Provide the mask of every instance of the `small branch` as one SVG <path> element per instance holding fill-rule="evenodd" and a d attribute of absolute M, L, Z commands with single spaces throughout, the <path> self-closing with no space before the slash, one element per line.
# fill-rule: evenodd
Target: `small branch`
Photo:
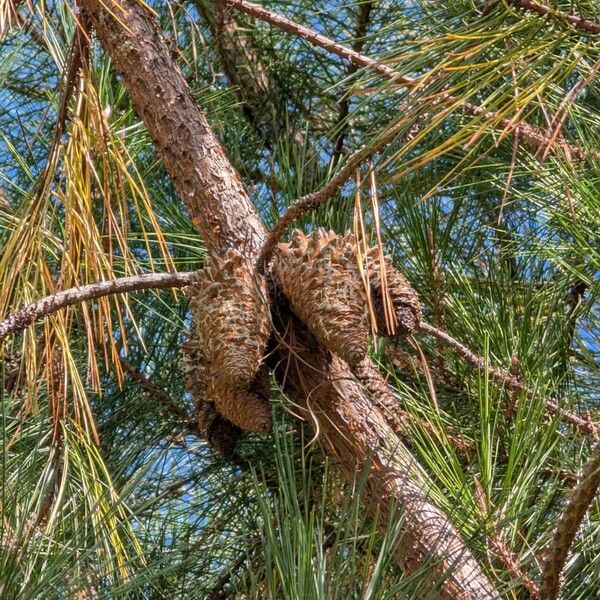
<path fill-rule="evenodd" d="M 354 175 L 356 170 L 363 161 L 371 157 L 377 152 L 389 144 L 406 124 L 404 121 L 400 121 L 383 134 L 380 139 L 367 146 L 363 147 L 350 156 L 345 165 L 321 189 L 309 193 L 297 199 L 291 204 L 283 215 L 279 217 L 274 226 L 270 231 L 257 260 L 259 270 L 265 269 L 269 264 L 276 246 L 290 224 L 302 215 L 317 208 L 332 197 L 343 184 Z M 418 129 L 413 126 L 404 135 L 403 141 L 407 141 L 416 135 Z"/>
<path fill-rule="evenodd" d="M 522 384 L 514 375 L 500 368 L 487 365 L 484 359 L 474 353 L 464 345 L 445 332 L 423 321 L 418 325 L 422 331 L 431 335 L 452 348 L 471 365 L 479 369 L 487 368 L 488 373 L 492 379 L 507 386 L 511 390 L 525 393 L 527 397 L 532 399 L 536 398 L 536 393 Z M 547 413 L 576 428 L 581 432 L 592 436 L 596 439 L 600 439 L 600 422 L 584 418 L 574 412 L 561 408 L 555 399 L 549 398 L 544 398 Z"/>
<path fill-rule="evenodd" d="M 327 37 L 258 5 L 244 0 L 217 0 L 253 17 L 271 24 L 289 33 L 293 34 L 306 40 L 312 44 L 322 48 L 360 67 L 365 67 L 377 73 L 393 79 L 398 83 L 402 83 L 406 85 L 416 85 L 416 80 L 406 76 L 401 76 L 392 68 L 382 63 L 334 41 Z"/>
<path fill-rule="evenodd" d="M 76 87 L 78 78 L 80 74 L 89 63 L 90 55 L 90 41 L 89 26 L 85 17 L 82 15 L 77 17 L 75 31 L 70 45 L 69 58 L 64 75 L 64 87 L 58 112 L 55 138 L 60 138 L 64 130 L 68 113 L 69 102 Z"/>
<path fill-rule="evenodd" d="M 143 391 L 151 398 L 155 400 L 169 413 L 181 420 L 186 430 L 193 432 L 197 431 L 190 416 L 184 408 L 175 404 L 167 393 L 155 384 L 137 367 L 124 358 L 120 357 L 120 362 L 123 370 L 129 374 L 133 380 L 137 382 Z"/>
<path fill-rule="evenodd" d="M 336 42 L 327 37 L 284 17 L 246 0 L 217 0 L 253 17 L 266 22 L 287 32 L 296 35 L 312 44 L 355 64 L 359 67 L 363 67 L 383 76 L 397 84 L 401 84 L 410 89 L 415 88 L 421 81 L 422 77 L 416 78 L 401 75 L 392 68 L 385 64 Z M 506 134 L 516 135 L 517 131 L 524 142 L 538 149 L 546 141 L 547 137 L 545 133 L 536 127 L 524 122 L 519 122 L 516 127 L 513 119 L 503 118 L 499 116 L 497 112 L 487 110 L 471 103 L 462 101 L 450 94 L 444 93 L 437 98 L 437 102 L 459 103 L 467 112 L 490 122 L 496 122 Z M 583 160 L 587 155 L 586 151 L 580 147 L 572 145 L 561 136 L 556 139 L 557 146 L 569 156 Z M 600 159 L 600 152 L 595 152 L 594 156 Z"/>
<path fill-rule="evenodd" d="M 195 5 L 211 30 L 217 57 L 222 70 L 228 79 L 244 116 L 258 135 L 263 138 L 275 116 L 281 112 L 281 85 L 275 74 L 270 71 L 268 63 L 256 43 L 249 29 L 239 19 L 239 13 L 232 9 L 212 0 L 194 0 Z M 279 122 L 275 120 L 277 127 Z"/>
<path fill-rule="evenodd" d="M 399 127 L 394 127 L 389 131 L 376 143 L 362 148 L 355 152 L 348 160 L 345 166 L 320 189 L 309 193 L 295 200 L 286 211 L 277 221 L 270 231 L 267 239 L 261 250 L 257 263 L 260 270 L 266 268 L 272 257 L 276 246 L 290 224 L 303 214 L 318 207 L 332 197 L 343 184 L 354 175 L 356 168 L 365 160 L 391 141 Z"/>
<path fill-rule="evenodd" d="M 540 598 L 538 585 L 521 569 L 518 557 L 510 547 L 501 531 L 493 531 L 488 537 L 490 549 L 494 552 L 508 571 L 516 580 L 520 582 L 527 591 L 530 597 L 536 599 Z"/>
<path fill-rule="evenodd" d="M 566 22 L 578 29 L 595 34 L 600 34 L 600 22 L 591 20 L 585 19 L 576 15 L 572 15 L 561 11 L 557 9 L 532 0 L 505 0 L 508 4 L 534 12 L 542 16 L 546 16 L 561 21 Z"/>
<path fill-rule="evenodd" d="M 0 344 L 10 335 L 21 331 L 38 319 L 44 318 L 66 307 L 109 295 L 152 289 L 162 289 L 183 287 L 192 283 L 195 273 L 190 271 L 182 273 L 151 273 L 95 283 L 80 287 L 71 288 L 43 298 L 10 315 L 0 323 Z"/>
<path fill-rule="evenodd" d="M 336 128 L 337 132 L 334 141 L 334 153 L 333 164 L 337 165 L 344 151 L 344 144 L 348 129 L 348 124 L 347 120 L 350 113 L 350 99 L 352 95 L 350 87 L 346 85 L 341 98 L 338 104 L 338 114 Z M 352 50 L 361 54 L 364 45 L 371 14 L 375 4 L 375 0 L 369 0 L 360 4 L 354 35 L 354 40 L 352 44 Z M 354 75 L 358 69 L 358 65 L 350 61 L 346 71 L 346 81 Z"/>
<path fill-rule="evenodd" d="M 544 564 L 541 577 L 540 596 L 543 600 L 555 600 L 558 596 L 560 589 L 560 575 L 564 567 L 569 551 L 583 519 L 600 486 L 600 444 L 595 444 L 591 458 L 584 467 L 580 483 L 573 492 L 570 500 L 565 508 L 557 525 L 548 556 Z"/>
<path fill-rule="evenodd" d="M 579 79 L 572 87 L 561 102 L 550 124 L 550 130 L 548 133 L 548 141 L 546 147 L 541 146 L 537 153 L 541 156 L 540 161 L 544 162 L 550 152 L 552 145 L 559 135 L 568 115 L 568 110 L 570 106 L 574 104 L 584 91 L 589 84 L 594 80 L 600 67 L 600 60 L 596 62 L 585 76 Z M 571 210 L 572 214 L 575 211 Z"/>

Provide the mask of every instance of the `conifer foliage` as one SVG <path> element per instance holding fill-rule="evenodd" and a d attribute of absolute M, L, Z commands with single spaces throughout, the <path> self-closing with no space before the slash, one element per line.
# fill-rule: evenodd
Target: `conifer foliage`
<path fill-rule="evenodd" d="M 583 600 L 600 597 L 599 405 L 600 373 L 600 3 L 596 0 L 416 0 L 408 2 L 375 0 L 0 0 L 0 597 L 18 600 L 127 598 L 315 600 L 442 598 L 528 600 Z"/>

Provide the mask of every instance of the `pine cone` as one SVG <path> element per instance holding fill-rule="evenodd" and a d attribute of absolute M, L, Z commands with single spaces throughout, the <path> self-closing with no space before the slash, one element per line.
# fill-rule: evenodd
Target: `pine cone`
<path fill-rule="evenodd" d="M 270 333 L 270 319 L 268 298 L 265 280 L 257 275 L 252 264 L 237 251 L 230 249 L 223 260 L 210 258 L 192 286 L 187 287 L 192 315 L 192 328 L 188 339 L 183 345 L 186 387 L 196 398 L 198 405 L 197 413 L 198 427 L 202 435 L 216 446 L 223 446 L 220 441 L 239 437 L 238 428 L 250 431 L 266 431 L 272 426 L 268 400 L 269 393 L 268 370 L 262 361 Z"/>
<path fill-rule="evenodd" d="M 245 389 L 229 386 L 221 379 L 214 378 L 209 383 L 208 392 L 210 397 L 214 398 L 216 408 L 221 415 L 245 431 L 262 432 L 268 431 L 271 427 L 270 404 L 255 393 Z"/>
<path fill-rule="evenodd" d="M 192 395 L 196 404 L 196 421 L 198 430 L 201 436 L 210 441 L 209 433 L 215 421 L 219 416 L 214 399 L 208 396 L 208 383 L 211 377 L 206 360 L 199 342 L 188 332 L 188 337 L 182 345 L 183 357 L 183 368 L 185 375 L 185 387 Z"/>
<path fill-rule="evenodd" d="M 207 435 L 207 439 L 212 446 L 226 458 L 232 458 L 236 455 L 235 448 L 237 443 L 242 434 L 242 430 L 219 415 L 217 415 Z"/>
<path fill-rule="evenodd" d="M 199 433 L 221 452 L 228 455 L 232 452 L 236 442 L 243 430 L 252 431 L 265 431 L 271 428 L 270 408 L 268 402 L 270 389 L 268 368 L 262 363 L 255 378 L 251 383 L 249 390 L 227 386 L 207 363 L 197 339 L 190 338 L 182 345 L 184 356 L 183 364 L 186 375 L 186 389 L 191 392 L 196 402 L 196 420 Z"/>
<path fill-rule="evenodd" d="M 234 455 L 236 444 L 242 434 L 242 430 L 219 414 L 214 403 L 203 398 L 197 398 L 197 404 L 196 417 L 197 425 L 200 435 L 206 439 L 213 447 L 226 457 L 230 457 Z"/>
<path fill-rule="evenodd" d="M 224 259 L 208 258 L 205 266 L 199 273 L 195 284 L 187 288 L 193 320 L 193 335 L 197 339 L 209 365 L 214 365 L 218 370 L 219 378 L 231 386 L 247 387 L 253 380 L 261 363 L 270 333 L 270 320 L 268 294 L 264 277 L 259 277 L 252 264 L 239 252 L 230 248 Z"/>
<path fill-rule="evenodd" d="M 377 322 L 378 330 L 385 335 L 409 334 L 417 328 L 421 318 L 421 307 L 417 294 L 408 281 L 393 265 L 392 259 L 388 254 L 383 257 L 388 293 L 393 307 L 396 320 L 395 327 L 395 332 L 390 331 L 386 325 L 384 312 L 381 264 L 381 253 L 379 247 L 370 249 L 366 260 L 366 268 L 369 279 L 370 291 Z"/>
<path fill-rule="evenodd" d="M 295 313 L 307 326 L 320 343 L 343 358 L 349 365 L 354 365 L 365 357 L 368 345 L 368 319 L 366 311 L 366 295 L 355 256 L 355 243 L 352 234 L 348 233 L 340 237 L 333 232 L 319 229 L 307 236 L 299 230 L 294 231 L 290 244 L 279 244 L 274 259 L 275 272 L 282 289 Z"/>
<path fill-rule="evenodd" d="M 184 359 L 183 363 L 186 376 L 186 389 L 192 393 L 197 403 L 197 423 L 201 435 L 210 441 L 210 432 L 214 422 L 220 415 L 243 430 L 260 432 L 269 430 L 271 426 L 270 408 L 268 401 L 270 389 L 267 365 L 261 364 L 256 376 L 249 386 L 241 386 L 231 385 L 222 378 L 217 366 L 214 366 L 207 362 L 197 339 L 189 338 L 183 345 Z"/>

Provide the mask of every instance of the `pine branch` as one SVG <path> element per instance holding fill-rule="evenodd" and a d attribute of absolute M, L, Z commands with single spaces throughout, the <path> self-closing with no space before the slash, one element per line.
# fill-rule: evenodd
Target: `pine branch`
<path fill-rule="evenodd" d="M 290 224 L 301 216 L 317 208 L 326 202 L 338 191 L 341 186 L 353 176 L 361 163 L 369 158 L 393 141 L 398 132 L 405 124 L 402 120 L 389 130 L 378 140 L 373 143 L 358 150 L 349 158 L 343 168 L 336 174 L 320 189 L 309 193 L 295 200 L 279 218 L 269 233 L 258 259 L 257 263 L 260 269 L 266 268 L 271 260 L 276 246 Z M 405 133 L 404 141 L 411 139 L 417 132 L 417 127 L 412 127 Z"/>
<path fill-rule="evenodd" d="M 566 22 L 576 28 L 589 33 L 600 34 L 600 22 L 587 19 L 566 13 L 556 8 L 531 0 L 506 0 L 507 4 L 520 8 L 534 12 L 542 16 L 552 18 L 556 20 Z"/>
<path fill-rule="evenodd" d="M 191 283 L 194 276 L 193 272 L 185 273 L 153 273 L 121 278 L 114 280 L 99 282 L 80 287 L 70 288 L 45 297 L 10 315 L 0 323 L 0 343 L 10 335 L 20 332 L 35 321 L 53 314 L 66 307 L 109 295 L 152 289 L 162 289 L 183 287 Z"/>
<path fill-rule="evenodd" d="M 353 176 L 359 165 L 393 140 L 400 126 L 396 126 L 388 131 L 381 139 L 370 145 L 362 148 L 355 152 L 348 160 L 344 167 L 327 182 L 321 189 L 309 193 L 295 200 L 278 219 L 273 227 L 269 232 L 268 237 L 263 246 L 258 259 L 258 267 L 264 269 L 269 264 L 276 246 L 290 224 L 302 215 L 317 208 L 331 198 L 345 182 Z"/>
<path fill-rule="evenodd" d="M 522 384 L 514 375 L 503 369 L 487 365 L 485 359 L 477 355 L 463 344 L 445 332 L 423 321 L 418 325 L 422 331 L 431 335 L 452 348 L 471 365 L 478 369 L 486 369 L 492 379 L 506 386 L 513 391 L 525 393 L 528 398 L 535 399 L 536 393 Z M 552 398 L 544 398 L 547 413 L 576 428 L 582 433 L 592 436 L 596 439 L 600 439 L 600 422 L 584 418 L 574 412 L 561 408 L 556 400 Z"/>
<path fill-rule="evenodd" d="M 184 408 L 174 403 L 168 394 L 154 383 L 136 366 L 124 358 L 120 357 L 119 359 L 124 371 L 128 373 L 134 381 L 136 381 L 147 396 L 154 400 L 167 411 L 166 412 L 178 418 L 182 423 L 187 433 L 197 433 L 197 429 L 195 426 L 191 417 Z"/>
<path fill-rule="evenodd" d="M 558 597 L 560 589 L 560 575 L 564 567 L 569 551 L 583 519 L 600 486 L 600 444 L 595 444 L 591 458 L 584 467 L 580 483 L 575 489 L 558 522 L 551 546 L 542 573 L 540 589 L 540 597 L 544 600 L 554 600 Z"/>
<path fill-rule="evenodd" d="M 392 68 L 376 60 L 336 42 L 325 36 L 256 4 L 242 0 L 216 0 L 222 3 L 234 7 L 240 11 L 260 20 L 267 22 L 287 32 L 302 38 L 312 44 L 322 48 L 358 66 L 367 68 L 377 73 L 409 87 L 416 85 L 417 80 L 407 76 L 401 76 Z"/>
<path fill-rule="evenodd" d="M 392 68 L 379 61 L 348 48 L 313 30 L 246 0 L 217 0 L 223 3 L 233 7 L 253 17 L 264 21 L 287 32 L 302 38 L 310 43 L 357 65 L 368 69 L 387 78 L 397 84 L 401 84 L 410 90 L 414 88 L 422 81 L 422 77 L 416 78 L 401 75 Z M 445 93 L 438 97 L 437 102 L 457 103 L 469 113 L 477 117 L 481 117 L 489 122 L 496 122 L 507 134 L 516 135 L 517 131 L 524 142 L 537 149 L 547 140 L 547 135 L 541 130 L 525 122 L 519 122 L 516 127 L 513 119 L 501 118 L 496 112 L 488 110 L 469 102 L 461 101 L 451 94 Z M 575 146 L 560 136 L 556 138 L 556 145 L 568 156 L 579 159 L 585 159 L 588 154 L 583 148 Z M 593 157 L 600 158 L 600 152 L 594 152 Z"/>
<path fill-rule="evenodd" d="M 336 126 L 336 134 L 334 140 L 334 152 L 333 164 L 336 166 L 344 151 L 344 144 L 348 129 L 348 117 L 350 113 L 350 106 L 351 90 L 347 85 L 338 104 L 338 114 Z M 375 4 L 375 0 L 369 0 L 361 4 L 357 18 L 352 46 L 353 52 L 362 53 L 363 48 L 372 11 Z M 350 62 L 346 71 L 346 80 L 348 80 L 358 71 L 358 67 L 355 63 Z"/>

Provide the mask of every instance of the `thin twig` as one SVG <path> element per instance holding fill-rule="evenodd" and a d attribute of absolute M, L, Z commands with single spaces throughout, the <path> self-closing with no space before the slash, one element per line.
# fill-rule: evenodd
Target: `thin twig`
<path fill-rule="evenodd" d="M 148 378 L 139 368 L 124 358 L 120 357 L 119 359 L 124 371 L 128 373 L 134 381 L 136 381 L 148 397 L 155 400 L 169 413 L 181 420 L 186 430 L 190 432 L 196 433 L 197 429 L 194 424 L 191 417 L 184 408 L 174 403 L 169 395 Z"/>
<path fill-rule="evenodd" d="M 565 564 L 569 551 L 583 519 L 600 486 L 600 443 L 595 445 L 591 458 L 584 467 L 580 483 L 575 489 L 557 524 L 549 552 L 542 571 L 540 589 L 540 599 L 545 600 L 555 600 L 558 596 L 560 589 L 560 576 Z"/>
<path fill-rule="evenodd" d="M 505 0 L 508 4 L 534 12 L 542 16 L 550 17 L 560 21 L 566 22 L 574 27 L 590 33 L 600 34 L 600 22 L 587 19 L 574 15 L 566 13 L 557 9 L 532 0 Z"/>
<path fill-rule="evenodd" d="M 80 287 L 70 288 L 45 297 L 13 313 L 0 322 L 0 343 L 10 335 L 21 331 L 35 321 L 53 314 L 66 307 L 90 300 L 114 294 L 153 289 L 179 288 L 191 284 L 196 272 L 185 272 L 183 273 L 151 273 L 95 283 Z"/>
<path fill-rule="evenodd" d="M 424 76 L 417 78 L 401 75 L 394 69 L 383 63 L 351 49 L 313 30 L 246 0 L 217 0 L 247 14 L 297 36 L 316 46 L 321 48 L 357 65 L 368 69 L 410 89 L 415 88 L 422 82 Z M 479 117 L 490 122 L 495 122 L 503 129 L 504 133 L 514 134 L 516 130 L 513 120 L 500 117 L 498 113 L 461 100 L 450 94 L 445 93 L 438 96 L 438 102 L 457 103 L 474 116 Z M 524 122 L 519 122 L 518 129 L 523 141 L 536 148 L 543 144 L 547 138 L 546 134 L 536 127 Z M 566 141 L 563 137 L 559 136 L 556 141 L 559 148 L 572 157 L 583 160 L 588 154 L 585 150 Z M 595 152 L 594 156 L 600 159 L 600 152 Z"/>
<path fill-rule="evenodd" d="M 534 391 L 522 384 L 517 377 L 503 369 L 491 366 L 486 363 L 485 359 L 477 355 L 463 344 L 445 332 L 423 321 L 418 325 L 422 331 L 431 335 L 452 348 L 471 365 L 479 369 L 486 369 L 492 379 L 507 386 L 511 390 L 525 393 L 528 398 L 534 399 L 537 395 Z M 584 418 L 574 412 L 561 408 L 554 398 L 544 398 L 547 413 L 576 428 L 581 432 L 592 436 L 600 440 L 600 422 Z"/>
<path fill-rule="evenodd" d="M 343 184 L 353 176 L 360 163 L 370 157 L 393 139 L 400 127 L 395 125 L 381 139 L 370 145 L 364 147 L 355 152 L 348 160 L 344 167 L 325 184 L 321 189 L 309 193 L 295 200 L 281 217 L 280 216 L 274 226 L 270 231 L 267 239 L 261 250 L 257 263 L 259 269 L 264 269 L 270 261 L 277 244 L 289 225 L 303 214 L 318 207 L 332 197 Z"/>
<path fill-rule="evenodd" d="M 348 129 L 348 119 L 350 112 L 350 101 L 352 94 L 349 84 L 346 85 L 338 105 L 338 113 L 336 125 L 336 133 L 334 141 L 333 165 L 337 165 L 344 151 L 344 144 Z M 368 0 L 360 5 L 359 13 L 358 13 L 352 46 L 352 50 L 358 53 L 362 52 L 364 45 L 371 14 L 375 4 L 375 0 Z M 345 77 L 347 81 L 357 72 L 359 66 L 354 63 L 350 62 L 347 68 Z"/>

